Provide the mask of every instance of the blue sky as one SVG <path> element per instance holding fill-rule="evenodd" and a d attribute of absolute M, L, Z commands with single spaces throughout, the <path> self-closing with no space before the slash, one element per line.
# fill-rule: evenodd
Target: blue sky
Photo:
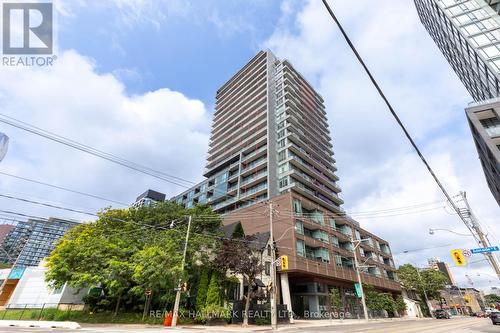
<path fill-rule="evenodd" d="M 97 62 L 99 71 L 118 73 L 126 84 L 127 92 L 134 94 L 165 87 L 182 92 L 189 97 L 200 99 L 208 105 L 213 104 L 216 89 L 236 71 L 244 61 L 253 57 L 263 40 L 267 39 L 280 17 L 280 1 L 198 1 L 191 5 L 181 14 L 176 10 L 168 10 L 168 6 L 157 6 L 165 11 L 165 17 L 152 21 L 144 18 L 131 22 L 119 17 L 124 12 L 112 6 L 101 6 L 87 5 L 74 8 L 74 16 L 60 18 L 59 48 L 64 49 L 73 49 L 92 58 Z M 145 14 L 152 14 L 148 9 Z"/>
<path fill-rule="evenodd" d="M 428 228 L 451 228 L 458 232 L 465 232 L 460 220 L 446 211 L 442 195 L 395 123 L 318 0 L 255 0 L 247 1 L 209 0 L 205 1 L 159 0 L 58 0 L 58 58 L 53 68 L 0 68 L 0 112 L 75 140 L 164 172 L 195 181 L 202 180 L 216 90 L 262 48 L 270 48 L 279 58 L 287 58 L 309 80 L 325 99 L 345 207 L 348 212 L 362 212 L 435 202 L 431 211 L 393 217 L 358 216 L 364 227 L 390 241 L 394 252 L 443 244 L 465 247 L 475 246 L 469 239 L 459 240 L 448 234 L 428 235 Z M 488 190 L 463 110 L 471 98 L 419 21 L 412 0 L 379 0 L 374 7 L 372 1 L 341 0 L 331 3 L 363 56 L 437 173 L 452 194 L 466 190 L 472 206 L 485 226 L 498 226 L 499 208 Z M 0 123 L 0 130 L 11 137 L 9 152 L 0 166 L 1 171 L 130 203 L 144 190 L 152 188 L 173 196 L 184 189 L 83 154 Z M 96 211 L 109 204 L 0 176 L 0 192 L 78 209 Z M 29 214 L 86 220 L 90 217 L 0 199 L 0 206 Z M 424 265 L 430 256 L 449 258 L 449 248 L 395 256 L 398 261 Z M 491 271 L 483 262 L 466 268 L 469 274 Z M 464 272 L 454 268 L 457 280 L 465 281 Z M 483 285 L 488 285 L 488 280 L 478 278 Z"/>

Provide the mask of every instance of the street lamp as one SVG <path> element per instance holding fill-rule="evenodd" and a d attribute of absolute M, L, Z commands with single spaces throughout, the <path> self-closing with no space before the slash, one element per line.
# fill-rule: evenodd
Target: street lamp
<path fill-rule="evenodd" d="M 452 233 L 457 235 L 462 236 L 472 237 L 474 235 L 468 234 L 466 234 L 458 233 L 452 230 L 446 229 L 429 228 L 429 233 L 430 235 L 434 235 L 435 233 L 435 231 L 444 231 Z"/>

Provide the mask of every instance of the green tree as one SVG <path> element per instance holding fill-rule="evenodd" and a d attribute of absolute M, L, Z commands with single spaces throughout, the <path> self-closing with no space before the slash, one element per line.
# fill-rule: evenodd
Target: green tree
<path fill-rule="evenodd" d="M 336 310 L 340 310 L 343 306 L 343 304 L 339 289 L 337 288 L 332 288 L 330 291 L 329 297 L 330 299 L 330 304 L 332 308 Z"/>
<path fill-rule="evenodd" d="M 385 293 L 376 291 L 373 286 L 369 285 L 363 285 L 363 289 L 365 293 L 365 297 L 367 306 L 370 310 L 376 311 L 380 311 L 384 310 L 390 313 L 396 311 L 396 301 L 390 293 Z"/>
<path fill-rule="evenodd" d="M 234 229 L 232 234 L 232 238 L 239 239 L 244 238 L 245 236 L 244 230 L 242 225 L 241 222 L 238 221 Z"/>
<path fill-rule="evenodd" d="M 443 290 L 448 283 L 448 279 L 442 272 L 432 269 L 419 270 L 410 264 L 406 264 L 399 267 L 397 274 L 403 286 L 408 289 L 415 290 L 418 294 L 420 299 L 424 301 L 423 308 L 428 311 L 428 306 L 425 302 L 425 294 L 429 300 L 434 299 L 439 299 L 441 290 Z"/>
<path fill-rule="evenodd" d="M 243 325 L 248 326 L 248 314 L 251 300 L 257 296 L 257 292 L 253 287 L 255 284 L 257 276 L 262 273 L 264 267 L 260 259 L 260 250 L 254 245 L 256 241 L 256 237 L 252 236 L 246 236 L 241 239 L 233 239 L 224 241 L 216 258 L 215 263 L 216 267 L 222 272 L 229 272 L 241 275 L 247 281 L 248 285 L 247 295 L 244 295 L 245 301 L 245 305 L 243 313 Z"/>
<path fill-rule="evenodd" d="M 204 307 L 206 302 L 208 286 L 210 277 L 208 269 L 203 269 L 201 273 L 198 285 L 198 287 L 196 299 L 196 308 L 198 311 L 202 311 Z"/>
<path fill-rule="evenodd" d="M 485 300 L 488 305 L 492 304 L 496 305 L 500 304 L 500 296 L 493 294 L 487 294 L 489 295 L 485 295 Z"/>
<path fill-rule="evenodd" d="M 394 307 L 397 312 L 401 315 L 406 311 L 407 307 L 406 303 L 405 303 L 403 298 L 400 294 L 399 296 L 397 296 L 394 302 Z"/>
<path fill-rule="evenodd" d="M 220 294 L 221 294 L 218 281 L 217 275 L 214 271 L 211 276 L 210 282 L 208 288 L 205 305 L 206 307 L 219 306 L 221 305 L 221 298 Z"/>
<path fill-rule="evenodd" d="M 60 287 L 66 282 L 71 286 L 77 288 L 97 286 L 102 288 L 106 301 L 100 304 L 114 304 L 115 314 L 123 304 L 131 308 L 143 306 L 144 293 L 147 288 L 152 289 L 157 302 L 161 302 L 165 305 L 169 304 L 173 294 L 173 281 L 190 279 L 186 272 L 192 271 L 191 267 L 202 266 L 209 261 L 209 255 L 215 251 L 219 245 L 217 238 L 208 235 L 220 235 L 221 220 L 209 207 L 200 206 L 190 209 L 186 209 L 170 201 L 147 207 L 124 209 L 106 209 L 99 213 L 96 221 L 87 223 L 72 229 L 60 240 L 48 259 L 47 266 L 46 280 L 52 287 Z M 180 266 L 184 243 L 178 239 L 184 239 L 187 228 L 186 220 L 189 215 L 193 216 L 185 270 Z M 173 220 L 178 221 L 171 229 L 169 226 Z M 204 215 L 198 220 L 197 215 Z"/>

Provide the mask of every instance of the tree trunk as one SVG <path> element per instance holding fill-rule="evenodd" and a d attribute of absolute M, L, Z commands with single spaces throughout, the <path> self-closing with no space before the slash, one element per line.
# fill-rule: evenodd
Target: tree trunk
<path fill-rule="evenodd" d="M 121 299 L 121 297 L 122 293 L 120 292 L 118 296 L 115 309 L 113 317 L 114 316 L 115 318 L 117 314 L 120 307 Z"/>
<path fill-rule="evenodd" d="M 251 287 L 249 284 L 248 291 L 246 297 L 245 306 L 243 316 L 243 326 L 248 326 L 248 314 L 250 305 L 251 295 Z"/>

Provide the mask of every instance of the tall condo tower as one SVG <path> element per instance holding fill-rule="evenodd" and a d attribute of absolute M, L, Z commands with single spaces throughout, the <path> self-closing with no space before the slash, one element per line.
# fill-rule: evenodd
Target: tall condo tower
<path fill-rule="evenodd" d="M 209 203 L 217 212 L 226 213 L 292 190 L 300 193 L 330 210 L 340 213 L 342 201 L 337 194 L 341 191 L 337 184 L 336 170 L 331 141 L 323 99 L 293 67 L 288 61 L 280 61 L 269 51 L 261 51 L 217 91 L 215 108 L 205 174 L 207 180 L 176 197 L 176 201 L 190 207 L 198 203 Z"/>
<path fill-rule="evenodd" d="M 188 208 L 198 204 L 208 204 L 217 212 L 223 214 L 223 224 L 228 225 L 241 223 L 247 235 L 269 232 L 271 225 L 279 255 L 288 255 L 288 270 L 278 270 L 281 302 L 300 316 L 321 316 L 331 308 L 328 294 L 335 289 L 344 300 L 345 310 L 356 317 L 361 314 L 360 302 L 356 295 L 355 253 L 366 264 L 361 268 L 363 281 L 378 289 L 396 295 L 401 293 L 389 245 L 386 241 L 363 229 L 357 222 L 345 215 L 340 197 L 330 134 L 323 99 L 297 70 L 287 60 L 279 60 L 269 51 L 261 51 L 217 91 L 216 103 L 204 181 L 172 199 Z M 266 268 L 272 263 L 266 261 Z"/>

